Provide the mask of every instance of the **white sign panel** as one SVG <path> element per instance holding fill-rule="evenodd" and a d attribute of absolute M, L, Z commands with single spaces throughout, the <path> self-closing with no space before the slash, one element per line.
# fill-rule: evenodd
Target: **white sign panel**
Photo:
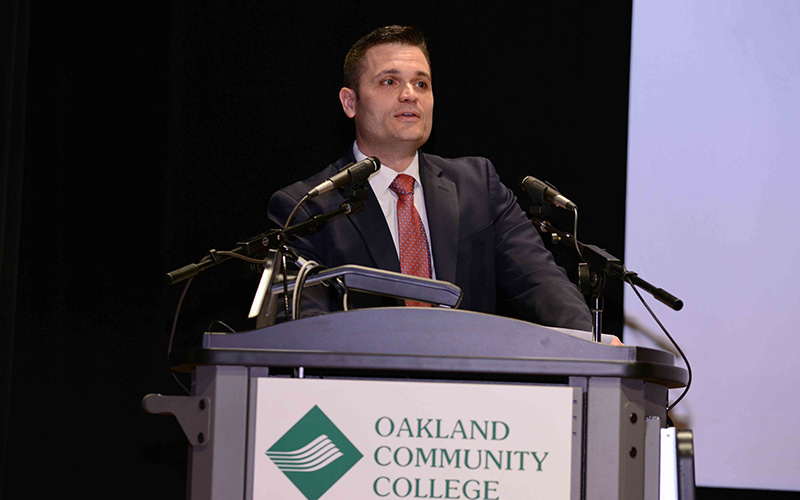
<path fill-rule="evenodd" d="M 573 447 L 577 403 L 572 387 L 336 380 L 258 378 L 254 389 L 256 410 L 251 460 L 253 479 L 253 499 L 331 500 L 340 499 L 441 499 L 446 500 L 571 499 Z"/>

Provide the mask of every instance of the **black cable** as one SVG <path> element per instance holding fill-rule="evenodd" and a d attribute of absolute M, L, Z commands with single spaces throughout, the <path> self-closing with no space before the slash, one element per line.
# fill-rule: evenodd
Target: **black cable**
<path fill-rule="evenodd" d="M 283 289 L 284 309 L 286 321 L 288 321 L 291 319 L 290 315 L 288 285 L 287 260 L 286 256 L 286 252 L 281 251 L 280 258 L 281 256 L 281 265 Z"/>
<path fill-rule="evenodd" d="M 302 299 L 302 292 L 306 281 L 309 276 L 316 273 L 325 268 L 314 261 L 306 261 L 300 268 L 295 279 L 295 284 L 292 296 L 293 312 L 293 319 L 300 319 L 302 315 L 301 301 Z"/>
<path fill-rule="evenodd" d="M 667 407 L 667 414 L 683 399 L 688 392 L 690 388 L 692 380 L 692 370 L 689 362 L 683 351 L 674 339 L 666 329 L 640 294 L 637 288 L 629 278 L 634 274 L 632 273 L 626 273 L 623 277 L 624 281 L 631 285 L 632 289 L 663 332 L 671 342 L 678 352 L 686 365 L 688 373 L 688 379 L 686 387 L 682 393 L 671 405 Z"/>
<path fill-rule="evenodd" d="M 190 285 L 193 280 L 193 277 L 188 279 L 180 296 L 175 312 L 168 342 L 167 357 L 169 363 L 172 351 L 173 343 L 177 327 L 177 323 L 181 307 Z M 188 394 L 190 394 L 190 390 L 182 383 L 174 372 L 170 370 L 171 375 L 178 385 Z"/>
<path fill-rule="evenodd" d="M 579 245 L 579 241 L 577 236 L 578 222 L 578 211 L 577 207 L 573 207 L 573 239 L 575 246 L 575 248 L 579 256 L 581 261 L 586 262 L 586 261 L 582 253 Z"/>
<path fill-rule="evenodd" d="M 289 227 L 289 225 L 299 207 L 308 199 L 308 195 L 306 193 L 295 206 L 290 213 L 285 223 L 283 228 L 284 230 Z"/>
<path fill-rule="evenodd" d="M 177 324 L 181 308 L 194 277 L 187 278 L 187 280 L 183 290 L 179 298 L 175 311 L 168 341 L 167 356 L 168 363 L 172 354 L 173 345 L 177 329 Z M 256 259 L 239 254 L 235 252 L 225 251 L 218 251 L 218 255 L 233 257 L 252 263 L 263 263 L 263 259 Z M 182 383 L 174 372 L 170 371 L 171 375 L 179 386 L 189 395 L 191 391 Z M 211 257 L 205 256 L 199 263 L 207 262 Z M 231 328 L 220 321 L 216 322 L 222 324 L 230 329 Z"/>
<path fill-rule="evenodd" d="M 286 251 L 281 251 L 282 265 L 283 291 L 284 310 L 286 321 L 291 319 L 290 313 L 288 287 L 288 279 L 287 266 Z M 283 231 L 285 231 L 289 226 L 297 211 L 304 202 L 309 198 L 308 193 L 299 200 L 290 213 L 283 226 Z M 281 245 L 284 246 L 286 242 L 284 234 L 280 234 Z"/>

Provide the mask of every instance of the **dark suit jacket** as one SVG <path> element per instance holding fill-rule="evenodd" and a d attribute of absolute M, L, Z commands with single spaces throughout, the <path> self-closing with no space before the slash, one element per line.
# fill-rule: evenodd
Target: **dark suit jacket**
<path fill-rule="evenodd" d="M 498 293 L 519 318 L 545 325 L 590 330 L 592 325 L 591 315 L 584 299 L 562 268 L 558 267 L 511 191 L 501 183 L 495 169 L 488 159 L 477 157 L 447 159 L 420 152 L 420 174 L 425 198 L 436 278 L 456 284 L 463 292 L 460 309 L 489 313 L 495 312 Z M 383 214 L 374 194 L 370 188 L 363 209 L 357 213 L 333 219 L 316 234 L 290 239 L 290 245 L 306 257 L 328 267 L 353 264 L 400 272 L 399 259 Z M 350 153 L 315 176 L 276 192 L 270 200 L 268 213 L 272 224 L 282 226 L 291 211 L 305 193 L 356 159 Z M 341 193 L 330 192 L 309 200 L 295 214 L 292 224 L 339 207 L 345 201 Z M 351 299 L 354 307 L 398 306 L 398 300 L 366 295 Z M 304 296 L 303 311 L 337 309 L 333 302 L 312 294 Z"/>

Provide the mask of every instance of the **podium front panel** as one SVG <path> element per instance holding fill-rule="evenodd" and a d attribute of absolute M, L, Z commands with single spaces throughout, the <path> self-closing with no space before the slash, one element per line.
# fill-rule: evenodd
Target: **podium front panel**
<path fill-rule="evenodd" d="M 248 475 L 252 480 L 245 498 L 262 499 L 289 498 L 315 500 L 399 498 L 539 498 L 572 500 L 580 498 L 581 438 L 582 409 L 580 388 L 551 386 L 280 378 L 254 377 L 251 398 L 255 421 L 248 458 Z"/>

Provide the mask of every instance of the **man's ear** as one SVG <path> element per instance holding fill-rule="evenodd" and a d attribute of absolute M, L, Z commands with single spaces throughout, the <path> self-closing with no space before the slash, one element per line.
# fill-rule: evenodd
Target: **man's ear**
<path fill-rule="evenodd" d="M 344 87 L 340 90 L 339 95 L 340 101 L 342 105 L 344 113 L 350 118 L 354 118 L 355 114 L 356 95 L 354 90 L 347 87 Z"/>

